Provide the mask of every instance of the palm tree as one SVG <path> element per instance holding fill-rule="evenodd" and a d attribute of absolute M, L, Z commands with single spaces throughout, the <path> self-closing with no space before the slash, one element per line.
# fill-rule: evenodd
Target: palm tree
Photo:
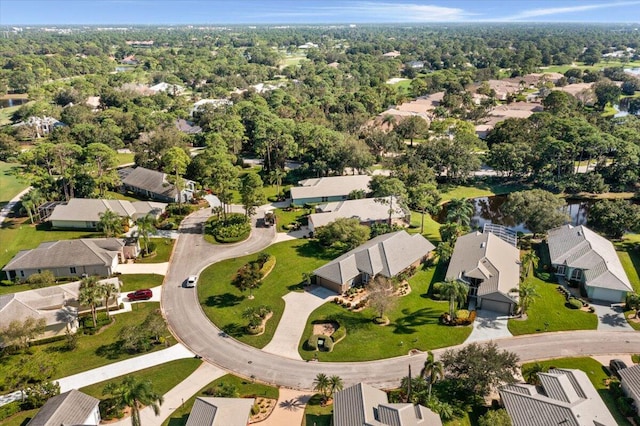
<path fill-rule="evenodd" d="M 454 199 L 450 200 L 447 204 L 447 213 L 446 222 L 453 222 L 466 227 L 470 226 L 471 218 L 475 210 L 473 202 L 465 198 L 458 199 Z"/>
<path fill-rule="evenodd" d="M 131 408 L 131 422 L 132 426 L 141 426 L 140 415 L 140 408 L 143 406 L 150 406 L 153 410 L 157 417 L 160 412 L 160 406 L 163 402 L 163 397 L 153 390 L 151 381 L 138 381 L 132 376 L 127 376 L 119 383 L 110 383 L 103 389 L 103 395 L 111 394 L 116 404 L 123 408 L 127 406 Z"/>
<path fill-rule="evenodd" d="M 627 310 L 628 309 L 635 309 L 635 314 L 634 318 L 638 318 L 639 317 L 640 309 L 640 294 L 636 293 L 630 293 L 632 292 L 628 293 L 625 301 Z"/>
<path fill-rule="evenodd" d="M 432 384 L 439 380 L 444 378 L 444 367 L 442 362 L 435 360 L 433 353 L 429 351 L 422 370 L 420 376 L 427 380 L 428 384 L 428 401 L 431 397 Z"/>
<path fill-rule="evenodd" d="M 541 385 L 540 379 L 539 378 L 538 373 L 543 373 L 548 371 L 548 367 L 543 366 L 541 363 L 537 362 L 533 364 L 522 370 L 522 374 L 525 381 L 530 384 L 538 386 Z"/>
<path fill-rule="evenodd" d="M 522 261 L 522 266 L 526 267 L 525 268 L 524 278 L 525 276 L 525 278 L 529 276 L 530 268 L 533 265 L 534 269 L 538 267 L 539 258 L 534 250 L 530 250 L 524 254 L 521 261 Z"/>
<path fill-rule="evenodd" d="M 457 280 L 451 279 L 447 279 L 443 284 L 441 290 L 441 294 L 445 297 L 449 299 L 449 313 L 451 318 L 455 317 L 454 316 L 454 311 L 457 306 L 465 302 L 468 294 L 469 288 L 467 285 Z"/>
<path fill-rule="evenodd" d="M 105 309 L 106 309 L 107 317 L 110 318 L 109 305 L 109 300 L 112 296 L 118 292 L 118 287 L 112 282 L 106 282 L 101 285 L 102 289 L 101 292 L 103 293 Z"/>
<path fill-rule="evenodd" d="M 41 192 L 37 189 L 32 189 L 21 198 L 21 203 L 29 217 L 31 225 L 34 223 L 34 216 L 36 216 L 36 210 L 39 205 L 43 202 L 43 198 Z"/>
<path fill-rule="evenodd" d="M 334 375 L 329 378 L 329 392 L 332 397 L 337 391 L 341 391 L 343 388 L 343 381 L 341 377 L 337 375 Z"/>
<path fill-rule="evenodd" d="M 82 278 L 79 290 L 78 303 L 81 305 L 90 307 L 94 328 L 97 327 L 97 317 L 96 308 L 97 304 L 101 302 L 103 295 L 103 287 L 98 282 L 98 276 L 89 276 Z"/>
<path fill-rule="evenodd" d="M 528 310 L 535 298 L 540 296 L 532 282 L 524 282 L 520 284 L 518 289 L 519 297 L 519 303 L 521 312 L 521 316 L 526 316 Z"/>
<path fill-rule="evenodd" d="M 269 182 L 272 184 L 276 184 L 277 188 L 276 198 L 279 200 L 280 198 L 280 188 L 282 183 L 282 179 L 286 176 L 286 172 L 281 168 L 277 167 L 269 173 Z"/>
<path fill-rule="evenodd" d="M 331 381 L 327 375 L 323 373 L 318 373 L 313 383 L 314 387 L 313 389 L 321 394 L 323 398 L 323 402 L 327 402 L 327 392 L 331 385 Z"/>
<path fill-rule="evenodd" d="M 104 233 L 106 237 L 111 237 L 117 234 L 122 233 L 122 218 L 114 212 L 110 210 L 107 210 L 99 215 L 100 219 L 98 223 L 98 229 Z"/>
<path fill-rule="evenodd" d="M 137 219 L 136 223 L 138 227 L 138 231 L 142 238 L 146 255 L 149 255 L 149 248 L 148 250 L 149 242 L 149 234 L 152 232 L 155 220 L 153 216 L 149 214 L 144 216 Z"/>

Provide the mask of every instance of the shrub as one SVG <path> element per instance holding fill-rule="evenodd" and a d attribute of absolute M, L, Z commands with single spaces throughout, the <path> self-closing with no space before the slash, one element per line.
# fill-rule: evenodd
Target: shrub
<path fill-rule="evenodd" d="M 566 305 L 568 308 L 573 309 L 581 309 L 583 306 L 583 302 L 576 298 L 571 298 L 567 301 Z"/>
<path fill-rule="evenodd" d="M 339 325 L 338 327 L 331 336 L 331 340 L 332 339 L 334 343 L 336 343 L 343 339 L 346 335 L 346 329 L 343 325 Z"/>
<path fill-rule="evenodd" d="M 476 310 L 472 310 L 470 314 L 468 320 L 469 318 L 470 323 L 473 323 L 475 321 L 477 313 Z"/>
<path fill-rule="evenodd" d="M 66 339 L 66 336 L 62 335 L 58 335 L 60 336 L 54 336 L 29 342 L 29 345 L 32 346 L 43 345 L 55 342 L 58 342 Z M 90 317 L 89 320 L 91 321 Z M 92 327 L 92 322 L 91 325 Z"/>
<path fill-rule="evenodd" d="M 329 336 L 323 335 L 313 335 L 308 339 L 307 344 L 310 349 L 315 351 L 318 350 L 326 352 L 331 352 L 333 348 L 334 342 Z M 322 347 L 319 346 L 318 341 L 320 339 L 324 340 Z"/>
<path fill-rule="evenodd" d="M 218 242 L 225 243 L 237 242 L 247 238 L 251 231 L 251 226 L 247 218 L 243 214 L 235 213 L 227 214 L 227 219 L 218 219 L 216 216 L 209 219 L 205 227 L 205 232 L 213 236 Z"/>
<path fill-rule="evenodd" d="M 21 411 L 20 405 L 20 401 L 15 401 L 2 406 L 0 406 L 0 421 L 1 421 Z"/>
<path fill-rule="evenodd" d="M 549 272 L 536 271 L 535 274 L 537 277 L 538 278 L 544 281 L 549 282 L 555 282 L 555 275 Z"/>
<path fill-rule="evenodd" d="M 465 320 L 469 319 L 470 312 L 467 310 L 457 310 L 455 314 L 456 318 L 460 319 L 461 320 Z"/>
<path fill-rule="evenodd" d="M 0 282 L 0 286 L 8 287 L 12 286 L 16 284 L 14 281 L 10 280 L 1 280 Z"/>
<path fill-rule="evenodd" d="M 263 263 L 261 262 L 259 257 L 258 261 L 261 265 L 261 269 L 260 270 L 263 275 L 263 279 L 272 271 L 275 266 L 276 262 L 276 257 L 272 255 L 267 254 L 266 256 L 267 256 Z"/>
<path fill-rule="evenodd" d="M 637 364 L 640 363 L 640 354 L 633 354 L 631 357 L 633 363 Z"/>
<path fill-rule="evenodd" d="M 254 404 L 251 409 L 251 415 L 254 416 L 260 413 L 260 406 L 258 404 Z"/>

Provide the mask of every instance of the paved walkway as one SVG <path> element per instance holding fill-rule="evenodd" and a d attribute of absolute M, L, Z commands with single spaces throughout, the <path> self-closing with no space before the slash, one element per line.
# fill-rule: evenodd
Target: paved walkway
<path fill-rule="evenodd" d="M 272 339 L 268 345 L 263 348 L 263 351 L 288 358 L 302 360 L 298 352 L 298 345 L 303 333 L 309 315 L 317 308 L 328 301 L 332 297 L 337 294 L 323 287 L 313 286 L 309 291 L 301 292 L 291 292 L 284 296 L 285 304 L 285 309 Z"/>
<path fill-rule="evenodd" d="M 309 392 L 299 391 L 286 388 L 279 388 L 279 397 L 275 409 L 265 421 L 258 423 L 261 426 L 271 426 L 298 425 L 302 424 L 302 420 L 304 415 L 305 406 L 313 394 Z"/>
<path fill-rule="evenodd" d="M 4 221 L 8 216 L 12 210 L 22 197 L 24 195 L 32 189 L 31 187 L 27 187 L 27 188 L 23 190 L 9 201 L 0 211 L 0 223 L 4 222 Z"/>
<path fill-rule="evenodd" d="M 62 393 L 73 389 L 77 389 L 137 371 L 141 369 L 152 367 L 158 365 L 174 360 L 194 357 L 194 354 L 181 344 L 179 343 L 172 347 L 133 358 L 125 360 L 56 380 L 60 385 L 60 392 Z"/>
<path fill-rule="evenodd" d="M 164 395 L 164 401 L 160 408 L 160 414 L 156 416 L 151 407 L 146 407 L 140 411 L 140 416 L 141 424 L 147 426 L 159 426 L 171 415 L 177 410 L 181 409 L 182 404 L 211 382 L 225 375 L 225 371 L 206 362 L 205 362 L 192 373 L 192 374 Z M 126 417 L 109 425 L 126 426 L 131 426 L 131 421 L 130 417 Z"/>
<path fill-rule="evenodd" d="M 153 274 L 166 275 L 169 267 L 169 262 L 165 262 L 161 263 L 134 263 L 122 264 L 118 265 L 118 272 L 125 274 Z"/>
<path fill-rule="evenodd" d="M 478 310 L 476 319 L 473 324 L 473 330 L 465 342 L 466 343 L 493 340 L 512 336 L 508 329 L 507 325 L 509 317 L 501 313 L 485 310 Z"/>
<path fill-rule="evenodd" d="M 620 306 L 613 307 L 610 305 L 591 303 L 590 305 L 595 309 L 595 313 L 598 318 L 598 322 L 597 331 L 635 331 L 628 322 L 624 316 L 624 312 Z"/>

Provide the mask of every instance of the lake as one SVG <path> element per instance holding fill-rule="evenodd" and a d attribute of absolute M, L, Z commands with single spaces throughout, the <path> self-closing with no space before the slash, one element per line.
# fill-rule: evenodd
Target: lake
<path fill-rule="evenodd" d="M 28 102 L 28 99 L 24 98 L 6 98 L 4 99 L 0 99 L 0 108 L 5 108 L 9 107 L 20 106 Z"/>

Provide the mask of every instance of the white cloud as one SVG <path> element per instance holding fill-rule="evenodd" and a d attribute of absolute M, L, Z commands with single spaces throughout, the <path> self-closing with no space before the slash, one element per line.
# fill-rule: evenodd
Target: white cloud
<path fill-rule="evenodd" d="M 543 8 L 526 10 L 514 15 L 505 17 L 500 19 L 502 21 L 518 21 L 545 16 L 565 14 L 570 14 L 578 12 L 622 6 L 636 5 L 640 4 L 640 1 L 628 1 L 624 2 L 590 4 L 561 7 Z"/>

